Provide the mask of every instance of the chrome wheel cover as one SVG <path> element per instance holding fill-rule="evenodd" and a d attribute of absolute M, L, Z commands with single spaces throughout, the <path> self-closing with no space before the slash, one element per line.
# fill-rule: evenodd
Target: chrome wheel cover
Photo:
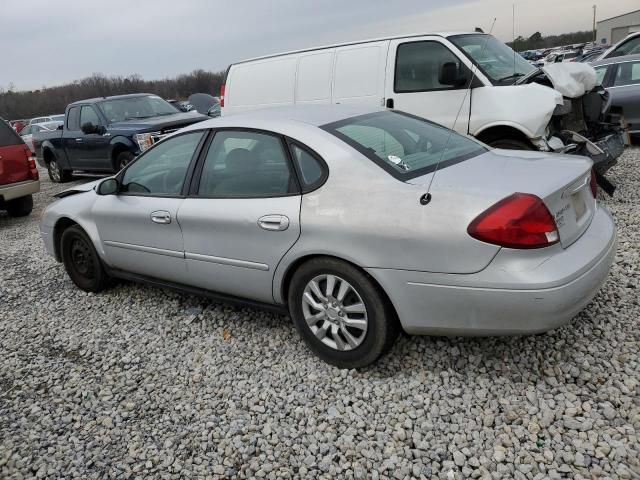
<path fill-rule="evenodd" d="M 301 299 L 303 315 L 306 323 L 318 340 L 330 348 L 340 351 L 346 351 L 355 349 L 363 342 L 366 336 L 368 325 L 368 319 L 366 307 L 360 295 L 350 283 L 336 275 L 328 274 L 323 274 L 315 277 L 306 285 Z"/>

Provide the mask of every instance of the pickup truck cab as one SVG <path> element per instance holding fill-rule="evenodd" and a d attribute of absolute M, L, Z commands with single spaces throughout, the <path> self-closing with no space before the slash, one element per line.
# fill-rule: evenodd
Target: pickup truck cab
<path fill-rule="evenodd" d="M 35 161 L 29 148 L 20 137 L 4 120 L 0 119 L 0 210 L 6 210 L 10 217 L 17 217 L 29 215 L 33 207 L 33 194 L 38 192 L 40 188 L 39 176 Z"/>
<path fill-rule="evenodd" d="M 148 94 L 131 94 L 78 101 L 67 106 L 63 125 L 53 132 L 40 132 L 33 135 L 33 144 L 39 164 L 47 169 L 50 179 L 54 182 L 63 182 L 70 179 L 72 171 L 77 170 L 96 172 L 117 172 L 140 153 L 165 136 L 181 128 L 209 118 L 196 112 L 181 113 L 159 96 Z"/>
<path fill-rule="evenodd" d="M 222 93 L 222 115 L 259 108 L 293 104 L 365 104 L 396 109 L 423 117 L 497 148 L 535 150 L 586 155 L 593 159 L 598 172 L 602 174 L 613 165 L 624 149 L 624 135 L 608 116 L 606 91 L 596 85 L 596 75 L 592 67 L 582 64 L 560 63 L 537 69 L 502 42 L 490 35 L 472 32 L 419 34 L 361 41 L 273 55 L 235 63 L 229 67 Z"/>

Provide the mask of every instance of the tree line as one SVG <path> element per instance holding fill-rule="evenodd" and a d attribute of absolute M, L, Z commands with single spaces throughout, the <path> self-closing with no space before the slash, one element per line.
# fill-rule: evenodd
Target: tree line
<path fill-rule="evenodd" d="M 566 34 L 543 36 L 539 31 L 527 38 L 519 36 L 512 42 L 506 43 L 515 50 L 521 52 L 527 50 L 537 50 L 561 46 L 591 42 L 593 41 L 594 37 L 593 31 L 579 31 Z"/>
<path fill-rule="evenodd" d="M 186 99 L 193 93 L 206 93 L 217 96 L 224 79 L 224 72 L 216 72 L 201 70 L 196 70 L 190 73 L 160 80 L 144 80 L 138 75 L 132 75 L 127 77 L 98 74 L 60 86 L 30 91 L 15 91 L 11 86 L 7 89 L 0 88 L 0 117 L 6 119 L 32 118 L 45 115 L 63 113 L 67 105 L 75 101 L 91 98 L 132 93 L 152 93 L 166 99 Z"/>

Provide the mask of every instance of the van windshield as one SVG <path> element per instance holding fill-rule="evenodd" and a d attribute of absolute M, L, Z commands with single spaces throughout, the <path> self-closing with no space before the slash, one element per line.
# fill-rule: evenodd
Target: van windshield
<path fill-rule="evenodd" d="M 467 34 L 448 37 L 448 39 L 464 52 L 479 68 L 489 79 L 495 85 L 512 85 L 518 78 L 531 72 L 535 68 L 526 60 L 516 53 L 508 46 L 491 35 L 483 34 Z"/>
<path fill-rule="evenodd" d="M 486 152 L 487 148 L 478 142 L 448 129 L 418 117 L 400 112 L 384 111 L 352 117 L 320 127 L 339 138 L 376 163 L 396 178 L 404 180 L 420 176 L 476 156 Z"/>

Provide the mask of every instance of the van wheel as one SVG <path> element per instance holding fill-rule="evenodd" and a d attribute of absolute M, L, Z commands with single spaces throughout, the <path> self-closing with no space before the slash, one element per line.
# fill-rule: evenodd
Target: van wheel
<path fill-rule="evenodd" d="M 47 163 L 47 167 L 48 175 L 51 181 L 55 183 L 63 183 L 69 181 L 71 178 L 71 172 L 67 170 L 62 169 L 58 163 L 56 159 L 52 159 Z"/>
<path fill-rule="evenodd" d="M 33 207 L 33 199 L 32 195 L 29 195 L 8 201 L 7 200 L 5 207 L 7 211 L 9 216 L 14 217 L 20 217 L 29 215 L 32 211 Z"/>
<path fill-rule="evenodd" d="M 121 170 L 129 163 L 134 159 L 134 155 L 130 152 L 129 151 L 125 151 L 120 153 L 116 156 L 115 165 L 115 169 L 117 173 Z"/>
<path fill-rule="evenodd" d="M 524 141 L 518 139 L 508 138 L 500 138 L 488 142 L 488 145 L 495 148 L 511 150 L 534 150 L 534 147 L 530 144 Z"/>
<path fill-rule="evenodd" d="M 66 271 L 73 282 L 78 288 L 88 292 L 99 292 L 105 289 L 109 283 L 109 278 L 103 266 L 91 240 L 81 227 L 74 225 L 66 229 L 62 234 L 60 242 L 60 249 L 63 263 Z"/>
<path fill-rule="evenodd" d="M 302 265 L 294 274 L 289 290 L 288 301 L 290 313 L 301 336 L 313 352 L 324 361 L 340 368 L 357 368 L 364 367 L 374 362 L 390 349 L 399 332 L 398 322 L 392 309 L 383 293 L 362 271 L 347 263 L 336 259 L 326 258 L 315 258 Z"/>

